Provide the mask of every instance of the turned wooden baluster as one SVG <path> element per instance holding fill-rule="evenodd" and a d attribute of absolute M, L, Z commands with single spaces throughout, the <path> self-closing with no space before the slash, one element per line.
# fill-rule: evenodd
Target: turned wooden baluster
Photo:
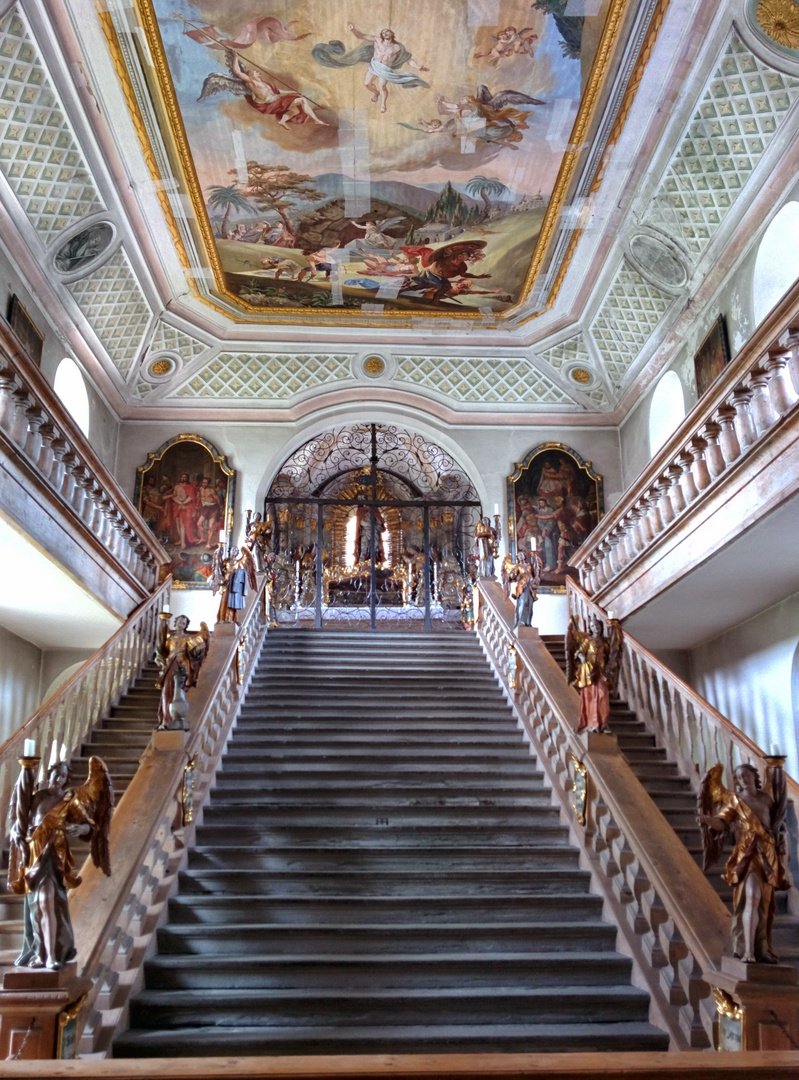
<path fill-rule="evenodd" d="M 677 456 L 677 463 L 681 470 L 680 484 L 682 488 L 685 500 L 687 506 L 695 500 L 699 493 L 694 477 L 693 468 L 693 456 L 690 450 L 686 449 Z"/>
<path fill-rule="evenodd" d="M 729 404 L 725 404 L 717 410 L 717 419 L 720 427 L 719 444 L 725 463 L 728 467 L 741 456 L 741 447 L 735 427 L 736 408 Z"/>
<path fill-rule="evenodd" d="M 52 447 L 53 440 L 58 436 L 55 427 L 46 418 L 39 428 L 39 434 L 41 441 L 41 446 L 38 463 L 40 472 L 47 481 L 52 485 L 52 478 L 55 465 Z"/>
<path fill-rule="evenodd" d="M 647 493 L 645 497 L 649 508 L 649 516 L 650 526 L 653 534 L 653 538 L 658 535 L 664 530 L 665 526 L 661 511 L 661 494 L 656 483 Z"/>
<path fill-rule="evenodd" d="M 654 538 L 654 532 L 650 516 L 650 507 L 647 499 L 645 496 L 640 499 L 635 508 L 638 516 L 637 524 L 639 535 L 641 538 L 641 551 L 645 550 Z"/>
<path fill-rule="evenodd" d="M 735 410 L 735 426 L 742 451 L 746 451 L 758 439 L 758 434 L 751 408 L 751 404 L 754 392 L 746 386 L 739 386 L 732 393 L 731 400 Z"/>
<path fill-rule="evenodd" d="M 675 513 L 670 496 L 671 482 L 665 474 L 659 477 L 655 484 L 655 489 L 658 493 L 659 497 L 659 508 L 661 520 L 665 528 L 675 519 Z"/>
<path fill-rule="evenodd" d="M 710 419 L 703 427 L 700 432 L 700 436 L 705 444 L 704 457 L 711 480 L 720 475 L 724 470 L 726 466 L 719 442 L 719 438 L 721 429 L 719 424 Z"/>
<path fill-rule="evenodd" d="M 26 410 L 27 426 L 27 438 L 24 449 L 27 456 L 38 468 L 42 446 L 41 429 L 46 420 L 46 415 L 42 409 L 34 403 L 29 405 Z"/>
<path fill-rule="evenodd" d="M 9 435 L 12 440 L 19 448 L 23 450 L 27 440 L 28 426 L 27 410 L 33 403 L 26 387 L 17 385 L 11 394 L 14 404 L 14 415 L 10 426 Z"/>
<path fill-rule="evenodd" d="M 701 491 L 707 488 L 711 484 L 712 480 L 705 456 L 705 452 L 707 445 L 704 439 L 700 436 L 695 436 L 691 441 L 688 448 L 693 458 L 692 473 L 697 490 Z"/>
<path fill-rule="evenodd" d="M 12 368 L 5 368 L 0 370 L 0 428 L 9 435 L 15 417 L 16 409 L 13 393 L 16 387 L 16 375 Z"/>
<path fill-rule="evenodd" d="M 757 433 L 761 435 L 770 429 L 778 419 L 778 415 L 773 405 L 769 391 L 770 373 L 764 366 L 757 366 L 751 370 L 748 380 L 752 393 L 750 408 Z"/>
<path fill-rule="evenodd" d="M 683 471 L 679 464 L 673 463 L 665 470 L 670 485 L 669 490 L 669 498 L 676 517 L 686 509 L 686 502 L 684 490 L 680 481 L 682 476 Z"/>
<path fill-rule="evenodd" d="M 770 355 L 766 361 L 765 366 L 770 376 L 768 387 L 774 409 L 781 416 L 791 410 L 799 398 L 792 381 L 788 367 L 791 356 L 790 350 L 782 350 Z"/>

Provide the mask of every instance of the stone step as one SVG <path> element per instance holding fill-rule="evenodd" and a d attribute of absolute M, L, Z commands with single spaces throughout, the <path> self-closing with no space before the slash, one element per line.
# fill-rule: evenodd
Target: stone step
<path fill-rule="evenodd" d="M 362 807 L 346 807 L 323 805 L 276 807 L 259 802 L 248 804 L 262 836 L 270 838 L 273 829 L 285 830 L 298 827 L 317 828 L 320 820 L 324 820 L 325 827 L 350 830 L 356 828 L 368 830 L 388 828 L 393 838 L 395 829 L 466 828 L 500 829 L 504 827 L 523 828 L 538 828 L 539 823 L 551 825 L 558 822 L 558 812 L 542 800 L 539 806 L 515 809 L 504 807 L 398 807 L 393 804 L 386 805 L 378 811 L 374 805 Z M 222 803 L 214 799 L 204 811 L 203 821 L 206 826 L 228 826 L 232 829 L 239 828 L 242 812 L 242 802 Z M 426 833 L 421 842 L 426 842 Z"/>
<path fill-rule="evenodd" d="M 524 734 L 519 730 L 464 733 L 454 729 L 442 731 L 438 729 L 399 732 L 390 728 L 376 731 L 344 729 L 322 733 L 312 728 L 299 731 L 281 728 L 277 730 L 247 729 L 247 745 L 259 753 L 268 753 L 273 750 L 313 748 L 325 752 L 329 750 L 335 752 L 337 748 L 357 750 L 377 748 L 393 753 L 402 748 L 438 748 L 442 746 L 467 747 L 478 746 L 488 751 L 492 748 L 512 747 L 517 749 L 526 747 Z M 231 746 L 231 752 L 239 747 L 237 742 Z"/>
<path fill-rule="evenodd" d="M 565 986 L 573 988 L 577 966 L 584 986 L 617 985 L 630 979 L 630 960 L 612 951 L 538 951 L 531 946 L 527 951 L 481 953 L 467 952 L 428 955 L 387 952 L 381 955 L 276 955 L 223 956 L 160 955 L 145 962 L 145 977 L 148 988 L 158 991 L 273 990 L 284 989 L 329 991 L 338 987 L 352 991 L 457 987 L 483 987 L 504 988 L 517 984 L 526 988 Z"/>
<path fill-rule="evenodd" d="M 384 747 L 367 748 L 343 745 L 292 746 L 288 747 L 271 746 L 265 749 L 248 741 L 246 745 L 232 744 L 223 757 L 223 769 L 239 767 L 244 762 L 258 762 L 265 770 L 291 766 L 314 768 L 328 765 L 348 769 L 363 765 L 366 770 L 374 767 L 385 768 L 388 751 L 391 766 L 398 767 L 403 763 L 414 763 L 419 767 L 435 767 L 455 764 L 464 767 L 483 764 L 493 770 L 503 769 L 506 764 L 525 765 L 531 751 L 522 743 L 514 747 L 504 746 L 438 745 L 432 739 L 419 746 L 393 746 L 387 751 Z M 117 754 L 121 748 L 116 746 Z"/>
<path fill-rule="evenodd" d="M 604 1021 L 596 1023 L 586 1021 L 571 1023 L 470 1024 L 436 1025 L 427 1011 L 428 1025 L 421 1022 L 404 1027 L 385 1025 L 366 1027 L 349 1025 L 344 1029 L 339 1025 L 308 1027 L 302 1031 L 299 1051 L 297 1030 L 294 1026 L 269 1029 L 216 1025 L 211 1028 L 189 1027 L 167 1031 L 129 1031 L 114 1041 L 114 1056 L 119 1058 L 142 1057 L 193 1057 L 202 1055 L 267 1056 L 302 1053 L 311 1055 L 380 1054 L 390 1051 L 395 1054 L 498 1053 L 611 1052 L 623 1047 L 627 1051 L 666 1051 L 669 1038 L 647 1022 Z"/>
<path fill-rule="evenodd" d="M 364 925 L 349 923 L 325 926 L 265 923 L 203 926 L 169 925 L 157 930 L 159 957 L 173 954 L 216 957 L 231 956 L 251 958 L 259 955 L 296 957 L 302 955 L 368 956 L 422 954 L 434 959 L 441 955 L 463 952 L 467 942 L 470 954 L 529 952 L 533 947 L 536 952 L 614 952 L 616 928 L 595 920 L 584 922 L 558 922 L 551 920 L 546 923 L 470 922 L 420 926 L 408 922 Z"/>
<path fill-rule="evenodd" d="M 209 851 L 219 847 L 233 852 L 250 845 L 254 855 L 257 851 L 272 852 L 285 849 L 310 850 L 322 853 L 333 849 L 352 852 L 365 848 L 378 851 L 389 849 L 393 852 L 422 848 L 431 853 L 444 849 L 449 854 L 465 850 L 477 850 L 501 847 L 505 858 L 505 848 L 527 851 L 566 843 L 567 829 L 559 823 L 557 810 L 543 809 L 532 813 L 529 822 L 519 826 L 463 825 L 442 826 L 434 821 L 428 825 L 422 823 L 402 824 L 385 824 L 375 824 L 375 818 L 363 825 L 316 824 L 312 826 L 293 825 L 280 827 L 269 824 L 254 824 L 232 823 L 228 814 L 226 824 L 218 823 L 218 815 L 214 815 L 202 828 L 201 844 L 194 850 Z"/>
<path fill-rule="evenodd" d="M 369 864 L 347 869 L 338 862 L 330 869 L 293 867 L 221 867 L 217 865 L 196 865 L 179 873 L 180 896 L 227 897 L 240 895 L 245 891 L 254 898 L 285 899 L 315 899 L 337 897 L 403 899 L 421 894 L 436 899 L 456 891 L 461 896 L 472 899 L 514 896 L 552 899 L 562 897 L 587 896 L 591 876 L 574 862 L 558 866 L 557 875 L 547 866 L 536 866 L 532 869 L 508 868 L 503 858 L 501 865 L 475 866 L 468 868 L 442 868 L 440 861 L 424 869 L 419 866 L 376 866 L 370 857 Z"/>
<path fill-rule="evenodd" d="M 330 709 L 327 715 L 315 713 L 312 719 L 307 718 L 299 706 L 295 715 L 274 715 L 263 710 L 248 712 L 243 710 L 238 719 L 234 730 L 246 737 L 263 734 L 315 733 L 321 741 L 329 735 L 352 733 L 353 737 L 363 737 L 373 732 L 415 735 L 422 732 L 440 735 L 468 735 L 520 733 L 519 727 L 514 718 L 504 712 L 488 718 L 485 713 L 476 718 L 466 719 L 455 710 L 451 716 L 432 715 L 428 716 L 420 715 L 417 709 L 413 713 L 403 712 L 389 719 L 383 712 L 377 716 L 347 714 L 344 718 L 340 710 Z"/>
<path fill-rule="evenodd" d="M 364 793 L 372 791 L 385 793 L 417 791 L 428 796 L 437 794 L 444 797 L 454 794 L 472 795 L 477 794 L 490 798 L 492 792 L 503 793 L 534 792 L 542 788 L 543 774 L 531 769 L 529 777 L 522 774 L 511 778 L 494 779 L 479 771 L 457 776 L 433 769 L 416 775 L 406 772 L 389 777 L 374 770 L 368 777 L 355 773 L 341 776 L 340 772 L 318 772 L 313 774 L 313 791 Z M 268 781 L 263 778 L 263 770 L 256 765 L 247 772 L 241 767 L 235 770 L 229 769 L 217 776 L 218 790 L 226 785 L 253 784 L 267 793 L 294 792 L 308 793 L 308 776 L 286 773 L 269 776 Z"/>
<path fill-rule="evenodd" d="M 344 769 L 342 761 L 314 762 L 306 760 L 286 761 L 260 761 L 251 757 L 233 760 L 226 756 L 224 770 L 231 775 L 255 773 L 264 777 L 265 781 L 273 777 L 288 776 L 314 781 L 321 776 L 333 775 L 339 779 L 357 783 L 361 779 L 373 782 L 395 776 L 406 782 L 413 779 L 448 778 L 451 784 L 456 785 L 461 778 L 478 777 L 490 784 L 493 778 L 478 760 L 467 765 L 456 760 L 406 761 L 397 760 L 377 761 L 361 770 L 353 767 Z M 513 776 L 517 778 L 529 775 L 530 767 L 525 759 L 502 761 L 502 773 L 508 780 Z"/>
<path fill-rule="evenodd" d="M 434 898 L 421 893 L 398 899 L 393 897 L 333 896 L 322 899 L 314 897 L 297 897 L 286 899 L 254 897 L 247 893 L 236 896 L 177 896 L 169 900 L 169 925 L 216 926 L 242 925 L 260 920 L 268 924 L 281 925 L 313 922 L 316 927 L 353 921 L 360 926 L 389 923 L 439 925 L 473 920 L 523 922 L 534 925 L 536 932 L 552 918 L 552 902 L 549 896 L 496 895 L 490 899 L 464 896 L 453 892 Z M 558 898 L 557 917 L 560 922 L 572 923 L 601 918 L 602 902 L 600 896 L 564 895 Z"/>
<path fill-rule="evenodd" d="M 192 1024 L 198 1027 L 226 1025 L 267 1028 L 287 1026 L 315 1028 L 318 1024 L 369 1026 L 389 1022 L 394 1026 L 416 1024 L 433 1010 L 437 1024 L 558 1023 L 568 1018 L 575 1022 L 646 1022 L 650 1003 L 646 994 L 628 985 L 604 986 L 601 994 L 586 995 L 577 980 L 570 986 L 533 988 L 423 988 L 372 990 L 366 993 L 348 989 L 321 990 L 257 989 L 215 989 L 212 1009 L 204 992 L 183 991 L 180 996 L 150 989 L 136 996 L 130 1006 L 131 1022 L 139 1028 L 167 1030 Z"/>
<path fill-rule="evenodd" d="M 371 874 L 392 870 L 407 872 L 443 869 L 448 872 L 490 870 L 496 867 L 498 860 L 496 847 L 480 848 L 466 848 L 460 851 L 414 847 L 398 850 L 392 845 L 390 849 L 365 846 L 347 847 L 333 846 L 328 850 L 316 850 L 311 847 L 252 848 L 212 847 L 199 846 L 191 850 L 188 857 L 188 865 L 191 870 L 238 869 L 248 867 L 253 870 L 276 871 L 367 871 Z M 520 871 L 543 869 L 560 872 L 561 867 L 574 865 L 577 855 L 564 836 L 561 847 L 551 843 L 535 848 L 528 845 L 503 849 L 501 859 L 503 866 Z"/>

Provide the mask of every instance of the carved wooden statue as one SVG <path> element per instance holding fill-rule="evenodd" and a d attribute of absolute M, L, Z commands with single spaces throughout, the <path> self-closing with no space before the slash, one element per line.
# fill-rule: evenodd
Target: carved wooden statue
<path fill-rule="evenodd" d="M 723 765 L 719 764 L 710 769 L 703 779 L 698 799 L 698 817 L 701 828 L 705 870 L 710 869 L 722 854 L 724 833 L 731 830 L 735 845 L 725 867 L 724 880 L 733 886 L 732 948 L 735 956 L 747 962 L 777 963 L 778 959 L 772 947 L 772 930 L 775 907 L 775 892 L 790 888 L 786 875 L 786 840 L 785 829 L 787 802 L 786 782 L 781 758 L 774 758 L 769 769 L 771 794 L 763 790 L 758 770 L 751 764 L 741 764 L 733 771 L 734 793 L 722 784 Z"/>
<path fill-rule="evenodd" d="M 87 782 L 74 790 L 68 789 L 69 765 L 65 760 L 55 762 L 49 769 L 47 784 L 35 789 L 35 774 L 40 760 L 34 756 L 21 758 L 22 769 L 11 799 L 10 810 L 11 826 L 8 887 L 11 892 L 25 895 L 23 948 L 15 963 L 19 966 L 56 970 L 75 958 L 76 952 L 67 898 L 67 889 L 78 888 L 82 879 L 74 874 L 74 862 L 70 848 L 70 836 L 90 837 L 92 862 L 110 877 L 108 835 L 114 803 L 113 787 L 106 767 L 99 757 L 92 756 L 89 761 L 89 774 Z"/>
<path fill-rule="evenodd" d="M 266 569 L 266 560 L 270 550 L 274 528 L 271 515 L 267 515 L 263 520 L 260 513 L 253 514 L 248 510 L 245 530 L 246 534 L 246 546 L 251 552 L 256 573 L 263 573 Z"/>
<path fill-rule="evenodd" d="M 521 553 L 519 564 L 512 564 L 513 569 L 511 573 L 514 579 L 511 591 L 515 603 L 514 630 L 520 626 L 531 626 L 534 603 L 537 597 L 537 589 L 540 584 L 542 569 L 542 561 L 535 550 Z"/>
<path fill-rule="evenodd" d="M 247 587 L 255 589 L 257 585 L 256 572 L 252 554 L 246 544 L 240 552 L 237 547 L 232 548 L 229 557 L 225 559 L 221 549 L 218 549 L 214 564 L 214 573 L 212 579 L 213 596 L 221 591 L 221 598 L 216 621 L 237 624 L 239 611 L 245 607 Z"/>
<path fill-rule="evenodd" d="M 603 733 L 609 733 L 610 694 L 616 691 L 620 672 L 623 643 L 623 634 L 619 621 L 609 619 L 607 636 L 603 634 L 601 621 L 595 617 L 590 618 L 588 632 L 581 630 L 577 615 L 572 615 L 566 635 L 567 678 L 581 693 L 581 709 L 578 731 L 593 730 Z"/>
<path fill-rule="evenodd" d="M 488 516 L 483 516 L 475 527 L 475 551 L 478 561 L 478 573 L 480 577 L 494 577 L 494 560 L 497 554 L 499 535 L 498 530 L 491 525 Z"/>
<path fill-rule="evenodd" d="M 160 672 L 155 685 L 161 691 L 158 714 L 159 729 L 176 729 L 185 727 L 185 716 L 176 704 L 185 705 L 184 691 L 196 685 L 200 670 L 209 648 L 209 630 L 206 622 L 201 622 L 199 632 L 189 633 L 189 619 L 184 615 L 176 616 L 173 630 L 169 628 L 169 613 L 162 611 L 155 657 Z"/>

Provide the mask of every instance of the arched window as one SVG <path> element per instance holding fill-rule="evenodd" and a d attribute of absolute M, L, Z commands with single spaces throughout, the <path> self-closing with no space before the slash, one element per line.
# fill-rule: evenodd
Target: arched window
<path fill-rule="evenodd" d="M 799 202 L 791 201 L 781 208 L 765 231 L 758 248 L 753 279 L 753 309 L 756 326 L 758 325 L 799 277 Z"/>
<path fill-rule="evenodd" d="M 67 357 L 61 361 L 56 371 L 54 383 L 54 390 L 79 427 L 88 438 L 89 435 L 90 409 L 88 395 L 83 377 L 77 365 L 71 358 Z"/>
<path fill-rule="evenodd" d="M 649 417 L 649 431 L 650 455 L 654 456 L 675 430 L 685 416 L 685 407 L 683 389 L 679 376 L 673 371 L 668 371 L 659 381 L 651 398 Z"/>

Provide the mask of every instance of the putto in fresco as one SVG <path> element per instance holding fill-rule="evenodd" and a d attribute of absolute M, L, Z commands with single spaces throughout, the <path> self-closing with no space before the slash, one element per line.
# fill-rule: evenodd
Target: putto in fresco
<path fill-rule="evenodd" d="M 531 260 L 561 170 L 608 13 L 614 0 L 599 0 L 589 15 L 567 16 L 565 0 L 498 0 L 490 4 L 448 4 L 445 26 L 438 5 L 422 5 L 416 0 L 349 0 L 345 6 L 317 0 L 143 0 L 155 13 L 165 63 L 190 154 L 208 216 L 221 288 L 250 308 L 358 308 L 377 301 L 385 311 L 506 311 L 524 298 Z M 435 269 L 460 244 L 466 261 L 480 257 L 479 274 Z"/>

